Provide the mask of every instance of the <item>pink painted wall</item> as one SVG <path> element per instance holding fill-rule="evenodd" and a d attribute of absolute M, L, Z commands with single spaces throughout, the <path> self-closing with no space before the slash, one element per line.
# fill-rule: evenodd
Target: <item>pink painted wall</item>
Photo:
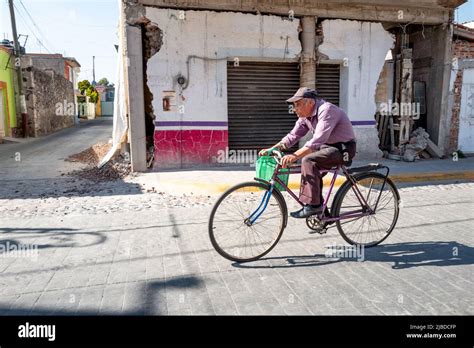
<path fill-rule="evenodd" d="M 212 163 L 212 158 L 218 156 L 218 150 L 225 150 L 228 145 L 228 130 L 155 130 L 154 136 L 155 154 L 155 168 L 173 168 L 195 164 L 208 164 Z"/>

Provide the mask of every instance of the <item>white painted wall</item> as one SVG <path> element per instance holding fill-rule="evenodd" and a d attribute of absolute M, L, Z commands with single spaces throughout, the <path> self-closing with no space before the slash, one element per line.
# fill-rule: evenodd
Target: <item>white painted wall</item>
<path fill-rule="evenodd" d="M 464 69 L 463 74 L 463 78 L 461 100 L 458 140 L 458 148 L 465 153 L 474 153 L 474 69 L 470 68 L 471 69 Z"/>
<path fill-rule="evenodd" d="M 214 61 L 205 61 L 193 58 L 190 62 L 189 87 L 181 93 L 185 99 L 178 98 L 178 104 L 184 104 L 184 115 L 177 111 L 163 112 L 162 107 L 163 91 L 175 90 L 179 95 L 180 89 L 176 81 L 178 75 L 187 76 L 186 59 L 190 55 L 218 58 L 258 60 L 274 60 L 279 61 L 296 59 L 301 51 L 301 45 L 298 39 L 298 19 L 291 22 L 280 17 L 226 12 L 198 11 L 184 11 L 185 19 L 180 19 L 180 10 L 146 7 L 146 16 L 163 31 L 163 46 L 148 62 L 147 73 L 149 86 L 154 97 L 153 106 L 158 121 L 227 121 L 227 97 L 226 60 Z M 373 120 L 376 109 L 375 98 L 376 85 L 388 50 L 393 46 L 394 38 L 378 23 L 374 23 L 344 20 L 324 20 L 323 24 L 324 42 L 318 49 L 332 60 L 347 61 L 349 66 L 341 66 L 341 106 L 348 114 L 352 121 L 362 121 Z M 380 155 L 377 132 L 374 126 L 359 126 L 355 133 L 359 139 L 359 152 Z M 182 127 L 182 129 L 205 128 L 201 126 L 195 127 Z M 178 129 L 174 126 L 160 129 Z"/>
<path fill-rule="evenodd" d="M 384 29 L 380 23 L 365 22 L 338 19 L 334 20 L 326 20 L 322 22 L 324 41 L 319 47 L 320 53 L 328 56 L 330 60 L 341 60 L 340 106 L 348 115 L 351 121 L 374 121 L 374 116 L 376 111 L 375 94 L 378 79 L 382 70 L 388 50 L 393 47 L 394 37 Z M 362 126 L 354 126 L 358 143 L 357 147 L 358 157 L 380 157 L 383 153 L 378 149 L 379 139 L 375 126 Z"/>
<path fill-rule="evenodd" d="M 298 37 L 298 20 L 289 21 L 277 16 L 258 15 L 238 13 L 203 11 L 184 11 L 185 19 L 180 19 L 180 12 L 176 10 L 146 7 L 146 16 L 163 31 L 163 46 L 148 62 L 147 73 L 149 86 L 154 97 L 153 102 L 154 112 L 158 120 L 167 121 L 227 121 L 227 84 L 226 60 L 214 61 L 205 61 L 197 59 L 190 60 L 189 87 L 183 91 L 184 100 L 178 99 L 179 104 L 184 104 L 184 115 L 177 111 L 163 112 L 162 107 L 163 91 L 175 90 L 179 94 L 179 85 L 175 82 L 178 75 L 187 76 L 186 60 L 189 55 L 194 55 L 215 58 L 235 58 L 257 60 L 262 58 L 282 61 L 296 58 L 302 49 Z M 204 126 L 186 128 L 206 129 Z"/>
<path fill-rule="evenodd" d="M 341 106 L 348 114 L 351 120 L 373 120 L 376 109 L 375 98 L 375 91 L 380 74 L 382 70 L 387 52 L 394 45 L 394 37 L 384 29 L 380 23 L 365 22 L 338 19 L 336 20 L 326 20 L 322 22 L 324 38 L 323 42 L 319 47 L 319 51 L 333 60 L 347 61 L 347 66 L 341 65 Z"/>

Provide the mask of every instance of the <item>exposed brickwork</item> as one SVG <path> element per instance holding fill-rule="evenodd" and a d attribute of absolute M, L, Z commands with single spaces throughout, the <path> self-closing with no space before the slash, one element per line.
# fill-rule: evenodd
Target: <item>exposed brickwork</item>
<path fill-rule="evenodd" d="M 382 70 L 380 74 L 376 89 L 375 98 L 377 105 L 381 103 L 387 103 L 388 101 L 388 91 L 389 73 L 389 66 L 387 62 L 385 62 Z"/>
<path fill-rule="evenodd" d="M 452 113 L 450 133 L 449 144 L 449 151 L 450 153 L 457 150 L 458 143 L 459 125 L 459 117 L 461 101 L 461 92 L 463 72 L 462 70 L 459 70 L 456 75 L 454 86 L 454 99 Z"/>

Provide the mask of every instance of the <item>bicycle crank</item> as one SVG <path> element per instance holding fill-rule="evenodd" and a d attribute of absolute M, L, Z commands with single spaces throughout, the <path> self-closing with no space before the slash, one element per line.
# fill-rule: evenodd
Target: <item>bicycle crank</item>
<path fill-rule="evenodd" d="M 307 225 L 310 229 L 309 233 L 314 234 L 314 233 L 325 234 L 327 231 L 326 223 L 321 221 L 315 216 L 311 216 L 307 218 L 306 219 L 306 223 Z"/>

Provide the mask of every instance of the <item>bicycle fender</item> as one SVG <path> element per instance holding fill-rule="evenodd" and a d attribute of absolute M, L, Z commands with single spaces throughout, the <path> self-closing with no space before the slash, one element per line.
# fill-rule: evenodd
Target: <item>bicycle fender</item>
<path fill-rule="evenodd" d="M 335 206 L 346 186 L 350 186 L 351 182 L 347 180 L 340 186 L 335 195 L 332 203 L 330 212 L 332 218 L 333 216 L 334 218 L 333 213 L 335 210 Z M 381 178 L 381 179 L 385 179 L 385 175 L 382 174 L 377 172 L 359 172 L 361 173 L 351 174 L 351 175 L 356 181 L 360 178 L 368 174 L 375 174 Z M 400 196 L 398 191 L 399 190 L 395 189 L 395 193 L 397 197 L 398 200 L 400 200 Z M 388 177 L 387 178 L 387 182 L 391 182 L 393 185 L 393 181 Z M 396 189 L 396 185 L 394 185 L 395 187 Z"/>
<path fill-rule="evenodd" d="M 288 211 L 287 207 L 286 202 L 282 194 L 279 190 L 274 187 L 273 191 L 272 191 L 282 201 L 283 205 L 284 215 L 283 220 L 284 218 L 284 228 L 286 228 L 288 220 Z M 258 178 L 254 178 L 256 181 L 264 184 L 268 185 L 268 189 L 269 189 L 271 185 L 269 181 L 262 179 Z"/>

